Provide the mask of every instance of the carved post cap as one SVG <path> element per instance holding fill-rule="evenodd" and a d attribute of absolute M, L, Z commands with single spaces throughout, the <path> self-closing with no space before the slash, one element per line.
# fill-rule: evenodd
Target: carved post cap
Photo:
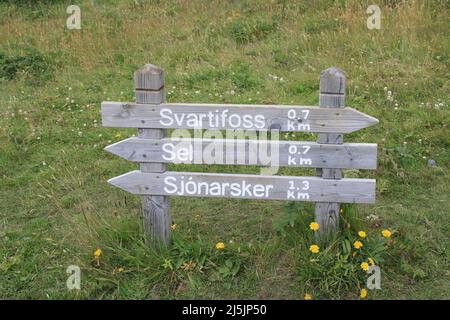
<path fill-rule="evenodd" d="M 339 94 L 345 94 L 345 87 L 346 75 L 344 71 L 340 69 L 335 67 L 331 67 L 322 71 L 320 74 L 320 93 Z"/>
<path fill-rule="evenodd" d="M 164 85 L 164 70 L 159 67 L 152 64 L 146 64 L 135 72 L 134 75 L 135 86 L 136 90 L 160 90 Z"/>

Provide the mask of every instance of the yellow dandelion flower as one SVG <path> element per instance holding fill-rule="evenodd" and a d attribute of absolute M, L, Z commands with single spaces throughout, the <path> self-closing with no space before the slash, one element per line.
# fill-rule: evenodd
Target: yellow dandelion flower
<path fill-rule="evenodd" d="M 221 250 L 225 248 L 225 244 L 222 242 L 218 242 L 215 246 L 217 250 Z"/>
<path fill-rule="evenodd" d="M 373 259 L 372 258 L 368 258 L 369 264 L 371 265 L 375 265 L 375 263 Z"/>
<path fill-rule="evenodd" d="M 365 231 L 359 231 L 358 233 L 359 237 L 364 238 L 366 238 L 367 235 Z"/>
<path fill-rule="evenodd" d="M 314 244 L 310 246 L 309 250 L 313 253 L 319 253 L 320 248 L 319 247 L 319 246 Z"/>
<path fill-rule="evenodd" d="M 360 296 L 363 300 L 364 299 L 367 297 L 367 291 L 364 287 L 362 290 L 361 288 Z"/>
<path fill-rule="evenodd" d="M 357 240 L 358 241 L 355 241 L 353 245 L 355 247 L 353 248 L 359 249 L 363 247 L 363 243 L 361 241 Z"/>
<path fill-rule="evenodd" d="M 171 229 L 174 230 L 176 229 L 177 225 L 178 224 L 174 223 L 171 225 Z"/>
<path fill-rule="evenodd" d="M 386 238 L 390 238 L 392 234 L 393 233 L 389 230 L 387 229 L 383 229 L 385 230 L 382 230 L 382 235 Z"/>
<path fill-rule="evenodd" d="M 124 268 L 122 267 L 120 267 L 116 270 L 119 272 L 123 272 L 124 270 Z"/>
<path fill-rule="evenodd" d="M 309 226 L 311 230 L 316 231 L 319 229 L 319 224 L 316 222 L 311 222 Z"/>
<path fill-rule="evenodd" d="M 312 298 L 312 296 L 308 293 L 306 293 L 304 297 L 304 300 L 311 300 Z"/>
<path fill-rule="evenodd" d="M 369 267 L 369 264 L 366 262 L 362 262 L 360 266 L 362 270 L 367 271 Z"/>
<path fill-rule="evenodd" d="M 102 251 L 99 247 L 94 253 L 94 257 L 97 258 L 98 258 L 102 255 Z"/>
<path fill-rule="evenodd" d="M 340 214 L 343 214 L 344 211 L 341 207 L 340 210 Z"/>

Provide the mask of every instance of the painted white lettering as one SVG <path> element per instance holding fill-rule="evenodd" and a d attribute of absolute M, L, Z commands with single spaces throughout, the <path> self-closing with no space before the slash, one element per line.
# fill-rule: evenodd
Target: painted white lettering
<path fill-rule="evenodd" d="M 162 158 L 167 161 L 174 161 L 175 159 L 175 154 L 174 150 L 175 146 L 171 143 L 166 143 L 164 144 L 163 144 L 162 148 L 165 153 L 163 153 Z"/>
<path fill-rule="evenodd" d="M 172 182 L 176 182 L 177 179 L 175 177 L 169 176 L 164 179 L 165 186 L 164 187 L 164 191 L 169 194 L 172 194 L 177 192 L 177 185 Z"/>
<path fill-rule="evenodd" d="M 287 199 L 295 199 L 294 191 L 290 190 L 288 190 L 287 195 Z"/>
<path fill-rule="evenodd" d="M 288 157 L 288 165 L 294 165 L 295 167 L 296 163 L 296 158 L 290 155 Z"/>
<path fill-rule="evenodd" d="M 213 196 L 229 196 L 236 197 L 259 198 L 270 197 L 270 190 L 274 190 L 274 185 L 270 184 L 253 184 L 246 181 L 236 182 L 231 183 L 227 182 L 219 182 L 215 181 L 211 182 L 201 181 L 195 181 L 195 177 L 191 176 L 183 176 L 179 177 L 173 176 L 169 176 L 164 179 L 164 190 L 167 194 L 186 195 Z"/>
<path fill-rule="evenodd" d="M 161 118 L 160 120 L 160 124 L 164 126 L 169 126 L 173 124 L 173 119 L 170 115 L 172 114 L 172 111 L 169 109 L 168 109 L 165 108 L 160 110 L 160 115 L 162 118 L 167 120 L 165 123 Z"/>
<path fill-rule="evenodd" d="M 312 159 L 310 158 L 304 158 L 300 157 L 299 161 L 299 165 L 312 165 Z"/>
<path fill-rule="evenodd" d="M 265 126 L 265 119 L 263 115 L 256 115 L 254 118 L 255 123 L 255 127 L 258 129 L 263 129 Z"/>

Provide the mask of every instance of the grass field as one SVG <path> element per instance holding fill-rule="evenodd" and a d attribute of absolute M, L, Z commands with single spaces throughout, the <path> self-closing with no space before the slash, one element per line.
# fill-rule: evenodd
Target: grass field
<path fill-rule="evenodd" d="M 381 30 L 367 30 L 367 2 L 354 0 L 326 1 L 75 1 L 81 9 L 81 30 L 66 29 L 68 1 L 1 1 L 0 11 L 0 298 L 38 299 L 226 299 L 302 299 L 307 292 L 314 299 L 358 299 L 367 277 L 358 264 L 372 255 L 382 270 L 382 290 L 369 290 L 367 299 L 441 299 L 450 297 L 449 265 L 450 167 L 449 1 L 376 1 L 381 9 Z M 345 141 L 378 143 L 378 169 L 374 171 L 346 170 L 346 176 L 377 178 L 377 200 L 375 205 L 344 205 L 342 232 L 315 255 L 307 250 L 314 241 L 308 226 L 314 219 L 312 204 L 223 199 L 172 198 L 174 245 L 169 249 L 144 246 L 140 198 L 106 184 L 107 179 L 137 168 L 137 165 L 103 151 L 104 146 L 137 133 L 132 129 L 102 128 L 99 110 L 102 100 L 132 101 L 134 97 L 133 72 L 145 63 L 153 63 L 165 69 L 168 102 L 318 104 L 319 71 L 335 65 L 344 70 L 348 76 L 346 104 L 379 119 L 380 124 L 345 136 Z M 171 165 L 170 170 L 241 173 L 258 173 L 257 167 Z M 66 267 L 77 264 L 81 269 L 81 290 L 66 289 Z M 367 231 L 363 255 L 352 247 L 359 230 Z M 282 169 L 279 174 L 313 174 L 313 170 Z M 384 228 L 394 233 L 387 241 L 380 235 Z M 216 250 L 216 242 L 225 242 L 225 250 Z M 103 250 L 99 258 L 93 256 L 97 249 Z M 287 139 L 305 138 L 300 135 L 290 135 Z M 437 166 L 428 166 L 428 160 L 434 160 Z"/>

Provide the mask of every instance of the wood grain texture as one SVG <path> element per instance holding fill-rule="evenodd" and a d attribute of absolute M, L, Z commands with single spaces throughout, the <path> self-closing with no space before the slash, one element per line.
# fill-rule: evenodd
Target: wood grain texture
<path fill-rule="evenodd" d="M 140 171 L 132 171 L 123 175 L 110 179 L 109 183 L 122 189 L 135 194 L 205 197 L 223 197 L 245 199 L 282 200 L 301 201 L 324 202 L 359 203 L 373 203 L 375 196 L 375 179 L 346 179 L 334 180 L 315 177 L 268 176 L 237 174 L 204 173 L 184 172 L 145 173 Z"/>
<path fill-rule="evenodd" d="M 345 87 L 346 77 L 344 72 L 338 68 L 332 67 L 321 72 L 320 79 L 319 107 L 325 110 L 332 110 L 344 108 L 345 102 Z M 335 232 L 339 229 L 340 211 L 340 201 L 332 201 L 328 202 L 318 201 L 315 206 L 315 218 L 319 225 L 319 232 L 316 234 L 323 239 L 329 238 L 330 234 Z M 329 133 L 319 133 L 317 142 L 324 145 L 331 144 L 343 144 L 343 134 L 339 131 Z M 338 167 L 332 168 L 324 167 L 317 170 L 317 175 L 325 179 L 342 179 L 342 170 Z"/>
<path fill-rule="evenodd" d="M 171 226 L 170 201 L 168 197 L 160 196 L 143 196 L 142 200 L 145 243 L 149 244 L 151 240 L 155 240 L 167 246 L 171 240 Z M 165 98 L 164 79 L 164 71 L 155 65 L 147 64 L 135 72 L 134 77 L 135 82 L 136 106 L 144 103 L 143 107 L 148 109 L 163 102 Z M 139 138 L 145 138 L 160 139 L 165 137 L 165 130 L 161 129 L 149 129 L 144 126 L 138 128 L 138 134 Z M 165 163 L 150 163 L 144 162 L 140 164 L 140 172 L 154 172 L 159 173 L 167 171 Z"/>
<path fill-rule="evenodd" d="M 290 167 L 335 168 L 377 169 L 377 145 L 365 143 L 348 143 L 340 145 L 327 144 L 305 141 L 271 141 L 236 139 L 237 140 L 224 139 L 174 138 L 152 139 L 144 139 L 136 137 L 132 137 L 107 146 L 105 150 L 130 161 L 138 162 L 157 163 L 209 164 L 273 166 Z"/>
<path fill-rule="evenodd" d="M 340 110 L 334 110 L 327 108 L 310 107 L 306 106 L 256 105 L 210 104 L 162 103 L 158 105 L 145 105 L 117 102 L 102 102 L 102 125 L 106 127 L 164 128 L 187 129 L 215 129 L 270 130 L 329 133 L 350 133 L 378 123 L 377 119 L 351 108 L 347 107 Z M 322 103 L 331 104 L 329 97 L 321 95 Z M 338 99 L 331 99 L 331 101 L 339 101 L 343 104 L 343 99 L 340 95 Z"/>
<path fill-rule="evenodd" d="M 135 88 L 136 90 L 153 91 L 157 91 L 164 87 L 165 77 L 164 70 L 159 67 L 152 64 L 146 64 L 134 73 Z"/>

